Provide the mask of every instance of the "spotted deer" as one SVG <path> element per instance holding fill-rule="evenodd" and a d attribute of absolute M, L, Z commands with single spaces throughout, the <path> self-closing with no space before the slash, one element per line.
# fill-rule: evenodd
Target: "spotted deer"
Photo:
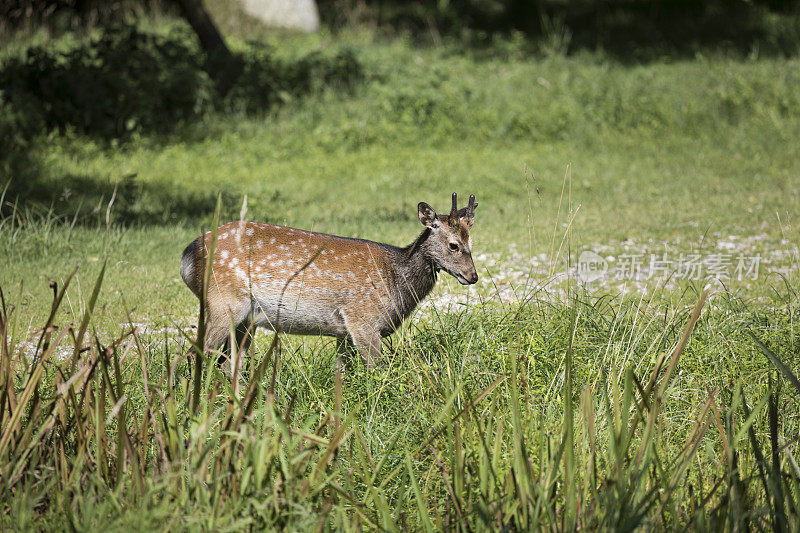
<path fill-rule="evenodd" d="M 217 349 L 227 340 L 233 324 L 240 349 L 246 352 L 254 327 L 264 327 L 276 332 L 337 337 L 339 351 L 344 352 L 355 347 L 370 368 L 380 355 L 381 339 L 393 333 L 433 288 L 440 270 L 444 270 L 464 285 L 477 283 L 478 277 L 473 261 L 470 232 L 477 204 L 472 194 L 466 207 L 457 209 L 457 195 L 453 192 L 451 212 L 440 216 L 425 202 L 418 203 L 418 217 L 424 228 L 413 243 L 403 248 L 367 240 L 349 238 L 261 223 L 238 221 L 219 226 L 205 303 L 202 288 L 207 251 L 212 248 L 212 233 L 208 232 L 188 245 L 183 252 L 180 270 L 183 280 L 205 307 L 205 351 Z"/>

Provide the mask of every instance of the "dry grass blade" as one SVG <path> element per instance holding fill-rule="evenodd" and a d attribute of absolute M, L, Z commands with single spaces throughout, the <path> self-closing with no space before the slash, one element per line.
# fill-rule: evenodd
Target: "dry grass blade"
<path fill-rule="evenodd" d="M 242 403 L 244 407 L 240 412 L 239 417 L 234 427 L 238 427 L 246 417 L 250 416 L 253 411 L 261 385 L 261 379 L 265 372 L 266 368 L 272 357 L 276 357 L 276 352 L 278 348 L 279 336 L 277 333 L 273 336 L 273 339 L 269 349 L 251 376 Z"/>
<path fill-rule="evenodd" d="M 695 325 L 700 316 L 703 307 L 709 293 L 707 288 L 702 294 L 692 313 L 691 317 L 685 328 L 681 338 L 674 350 L 658 391 L 658 396 L 662 398 L 669 383 L 678 361 L 686 346 L 690 338 Z M 655 371 L 651 383 L 654 384 L 656 376 Z M 648 390 L 652 385 L 648 384 Z"/>
<path fill-rule="evenodd" d="M 200 404 L 200 395 L 202 383 L 202 360 L 205 349 L 206 321 L 206 306 L 209 284 L 211 279 L 215 250 L 217 242 L 217 234 L 219 223 L 221 207 L 221 194 L 218 195 L 212 224 L 210 248 L 206 250 L 205 262 L 202 283 L 202 297 L 199 304 L 198 333 L 195 348 L 193 387 L 193 391 L 191 401 L 191 407 L 192 413 L 196 414 Z"/>
<path fill-rule="evenodd" d="M 0 436 L 0 457 L 5 457 L 6 450 L 11 441 L 13 435 L 16 431 L 23 414 L 27 410 L 28 404 L 34 391 L 38 386 L 43 373 L 45 364 L 69 330 L 63 329 L 59 333 L 56 339 L 42 355 L 37 365 L 31 374 L 22 393 L 19 397 L 17 405 L 7 423 L 2 429 L 2 436 Z"/>
<path fill-rule="evenodd" d="M 641 385 L 634 375 L 634 382 L 640 394 L 640 398 L 638 408 L 631 421 L 629 434 L 633 434 L 642 418 L 641 414 L 643 408 L 650 412 L 652 407 L 657 408 L 662 400 L 679 359 L 688 343 L 710 291 L 705 289 L 694 309 L 679 341 L 673 351 L 667 368 L 657 392 L 655 406 L 648 400 L 658 380 L 664 360 L 663 357 L 659 360 L 646 386 L 642 389 Z"/>
<path fill-rule="evenodd" d="M 76 337 L 74 343 L 74 349 L 72 357 L 71 371 L 74 372 L 77 364 L 78 359 L 82 350 L 83 340 L 93 313 L 102 284 L 107 265 L 107 259 L 104 261 L 99 274 L 96 280 L 92 293 L 88 302 Z"/>

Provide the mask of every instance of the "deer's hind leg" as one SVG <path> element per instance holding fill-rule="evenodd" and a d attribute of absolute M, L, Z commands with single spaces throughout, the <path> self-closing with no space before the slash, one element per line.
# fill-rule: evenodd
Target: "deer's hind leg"
<path fill-rule="evenodd" d="M 218 366 L 224 367 L 224 362 L 228 359 L 231 363 L 231 376 L 234 372 L 234 364 L 238 364 L 239 369 L 241 369 L 241 356 L 247 352 L 252 341 L 253 330 L 250 318 L 252 306 L 249 301 L 240 304 L 234 308 L 226 306 L 223 298 L 213 298 L 210 293 L 206 307 L 206 335 L 204 343 L 204 351 L 208 354 L 214 350 L 220 349 L 220 354 L 217 360 Z M 235 352 L 231 344 L 231 330 L 233 326 L 234 332 Z"/>
<path fill-rule="evenodd" d="M 221 352 L 217 360 L 218 366 L 222 367 L 226 361 L 231 360 L 231 373 L 233 370 L 234 358 L 231 357 L 235 354 L 238 354 L 238 365 L 240 372 L 242 367 L 242 358 L 249 353 L 249 350 L 256 327 L 252 322 L 246 320 L 235 326 L 234 335 L 234 344 L 236 352 L 232 350 L 231 342 L 230 327 L 229 327 L 224 341 L 222 345 Z"/>

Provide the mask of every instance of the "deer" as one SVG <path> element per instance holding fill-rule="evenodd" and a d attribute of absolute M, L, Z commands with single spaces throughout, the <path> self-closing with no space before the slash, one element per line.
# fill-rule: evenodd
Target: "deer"
<path fill-rule="evenodd" d="M 403 247 L 372 241 L 243 220 L 226 223 L 217 229 L 215 247 L 210 230 L 185 247 L 181 262 L 181 278 L 204 307 L 205 336 L 202 349 L 207 353 L 220 349 L 229 350 L 234 333 L 239 352 L 246 354 L 255 329 L 262 327 L 277 333 L 336 337 L 339 355 L 357 352 L 370 369 L 381 356 L 381 340 L 395 332 L 432 290 L 441 271 L 445 271 L 464 285 L 476 284 L 478 277 L 472 256 L 471 229 L 477 204 L 472 194 L 466 207 L 457 209 L 457 194 L 453 193 L 450 214 L 440 215 L 426 202 L 418 203 L 418 218 L 424 229 L 410 245 Z M 213 258 L 205 300 L 203 286 L 208 254 L 213 249 Z"/>

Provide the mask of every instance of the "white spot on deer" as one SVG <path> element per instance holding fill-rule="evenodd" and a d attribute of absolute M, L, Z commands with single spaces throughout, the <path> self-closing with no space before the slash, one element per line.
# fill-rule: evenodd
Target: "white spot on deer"
<path fill-rule="evenodd" d="M 347 276 L 351 279 L 355 279 L 355 275 L 352 271 L 348 271 L 347 274 Z"/>
<path fill-rule="evenodd" d="M 252 236 L 254 234 L 254 230 L 252 228 L 248 228 L 246 231 L 246 235 L 248 236 Z"/>
<path fill-rule="evenodd" d="M 234 257 L 232 260 L 231 264 L 235 266 L 236 265 L 238 264 L 239 260 L 238 258 Z"/>
<path fill-rule="evenodd" d="M 275 244 L 276 241 L 275 237 L 272 237 L 270 240 L 270 244 Z"/>
<path fill-rule="evenodd" d="M 258 248 L 262 248 L 263 244 L 263 241 L 262 240 L 258 240 L 257 242 L 257 246 Z"/>
<path fill-rule="evenodd" d="M 227 259 L 229 255 L 229 252 L 226 250 L 222 250 L 220 256 L 221 254 L 222 259 Z"/>

